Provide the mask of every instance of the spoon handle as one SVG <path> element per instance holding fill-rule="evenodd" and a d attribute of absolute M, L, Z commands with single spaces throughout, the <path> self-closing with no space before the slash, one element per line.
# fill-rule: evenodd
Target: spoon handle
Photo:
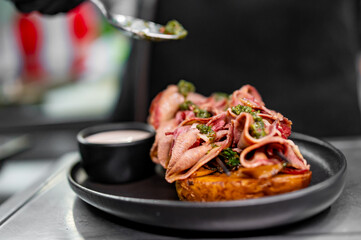
<path fill-rule="evenodd" d="M 99 0 L 90 0 L 90 2 L 92 2 L 101 12 L 107 19 L 109 15 L 108 10 L 103 2 Z"/>

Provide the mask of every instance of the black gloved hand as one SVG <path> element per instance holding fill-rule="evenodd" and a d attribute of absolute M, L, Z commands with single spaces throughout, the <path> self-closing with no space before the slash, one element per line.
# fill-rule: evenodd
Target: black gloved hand
<path fill-rule="evenodd" d="M 54 15 L 58 13 L 64 13 L 69 11 L 77 6 L 85 0 L 11 0 L 19 11 L 23 13 L 29 13 L 33 11 L 37 11 L 43 14 L 50 15 Z"/>

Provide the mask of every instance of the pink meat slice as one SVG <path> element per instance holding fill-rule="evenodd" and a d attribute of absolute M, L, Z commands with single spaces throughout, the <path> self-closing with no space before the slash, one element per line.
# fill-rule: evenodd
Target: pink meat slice
<path fill-rule="evenodd" d="M 184 97 L 178 91 L 178 87 L 175 85 L 170 85 L 165 90 L 158 94 L 152 102 L 150 108 L 150 114 L 148 120 L 149 123 L 154 126 L 155 130 L 159 127 L 161 123 L 171 119 L 175 116 L 176 113 L 179 109 L 179 105 L 184 102 Z"/>
<path fill-rule="evenodd" d="M 271 122 L 277 121 L 277 128 L 279 131 L 280 135 L 284 137 L 284 138 L 288 138 L 290 136 L 292 127 L 292 121 L 285 117 L 281 114 L 272 110 L 268 110 L 267 112 L 260 113 L 259 116 L 268 121 Z"/>
<path fill-rule="evenodd" d="M 250 132 L 250 127 L 254 122 L 252 115 L 248 113 L 243 112 L 233 121 L 234 129 L 234 138 L 233 143 L 240 149 L 246 148 L 247 147 L 253 144 L 265 141 L 277 134 L 276 124 L 273 124 L 266 126 L 266 130 L 267 134 L 266 136 L 258 139 L 253 137 L 249 132 Z"/>
<path fill-rule="evenodd" d="M 157 130 L 155 138 L 155 140 L 150 151 L 150 155 L 153 162 L 159 164 L 161 164 L 165 169 L 167 165 L 169 160 L 169 154 L 173 139 L 173 136 L 169 135 L 166 135 L 167 132 L 172 132 L 177 126 L 175 119 L 173 119 L 168 121 L 161 124 Z"/>
<path fill-rule="evenodd" d="M 279 163 L 276 157 L 275 151 L 278 151 L 285 156 L 290 165 L 295 168 L 305 170 L 309 170 L 310 166 L 308 165 L 306 161 L 303 157 L 298 148 L 291 140 L 287 140 L 281 137 L 276 136 L 260 142 L 250 146 L 244 149 L 241 153 L 240 158 L 240 162 L 242 166 L 248 168 L 252 168 L 257 167 L 263 165 L 269 165 Z"/>
<path fill-rule="evenodd" d="M 178 173 L 190 168 L 198 162 L 201 158 L 207 154 L 207 152 L 211 150 L 212 148 L 210 144 L 203 144 L 203 145 L 196 147 L 190 149 L 184 152 L 177 160 L 171 163 L 175 163 L 173 165 L 168 167 L 166 172 L 166 176 L 170 176 L 174 174 Z"/>
<path fill-rule="evenodd" d="M 213 96 L 208 97 L 207 100 L 197 106 L 200 108 L 208 111 L 215 115 L 219 114 L 225 111 L 225 110 L 228 105 L 228 100 L 225 98 L 222 99 L 217 101 L 215 96 L 211 95 Z"/>
<path fill-rule="evenodd" d="M 216 142 L 213 144 L 208 143 L 200 146 L 195 149 L 189 149 L 189 154 L 184 152 L 185 158 L 179 158 L 177 164 L 179 166 L 187 165 L 187 168 L 184 167 L 180 167 L 175 170 L 170 170 L 170 164 L 168 167 L 166 175 L 166 180 L 171 183 L 177 180 L 186 179 L 201 167 L 205 164 L 219 155 L 222 150 L 230 146 L 233 134 L 231 130 L 229 130 L 226 140 L 220 142 Z M 190 161 L 189 156 L 191 159 Z"/>
<path fill-rule="evenodd" d="M 231 98 L 230 106 L 236 106 L 240 104 L 245 105 L 248 101 L 250 105 L 259 106 L 259 107 L 264 106 L 264 103 L 261 96 L 257 90 L 253 86 L 249 85 L 244 85 L 244 86 L 240 88 L 240 89 L 233 92 Z"/>
<path fill-rule="evenodd" d="M 186 111 L 179 111 L 177 112 L 175 117 L 177 121 L 178 124 L 182 123 L 184 121 L 189 119 L 193 119 L 196 118 L 195 113 L 192 111 L 188 110 Z"/>
<path fill-rule="evenodd" d="M 199 132 L 197 129 L 193 128 L 189 128 L 189 131 L 186 131 L 181 133 L 175 138 L 173 147 L 171 151 L 171 156 L 167 169 L 171 169 L 176 165 L 180 166 L 179 165 L 178 161 L 181 157 L 190 147 L 194 145 L 198 138 L 198 134 Z"/>
<path fill-rule="evenodd" d="M 188 94 L 187 99 L 187 100 L 192 102 L 197 105 L 200 105 L 206 102 L 208 98 L 198 93 L 192 92 Z"/>
<path fill-rule="evenodd" d="M 212 126 L 212 130 L 215 131 L 217 131 L 221 129 L 226 125 L 228 121 L 227 114 L 228 113 L 224 112 L 223 113 L 216 115 L 211 118 L 207 124 L 208 126 Z"/>

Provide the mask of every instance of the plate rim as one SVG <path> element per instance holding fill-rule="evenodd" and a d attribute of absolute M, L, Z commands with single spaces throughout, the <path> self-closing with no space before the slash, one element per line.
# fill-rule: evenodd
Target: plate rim
<path fill-rule="evenodd" d="M 76 169 L 82 168 L 81 167 L 80 159 L 70 166 L 67 173 L 67 179 L 71 186 L 80 189 L 85 192 L 96 195 L 100 197 L 110 199 L 138 204 L 151 205 L 156 205 L 169 207 L 186 208 L 213 208 L 217 207 L 226 208 L 254 206 L 261 205 L 272 204 L 279 202 L 293 200 L 312 193 L 312 192 L 316 192 L 326 188 L 334 182 L 338 180 L 341 176 L 346 174 L 347 166 L 346 158 L 342 152 L 331 144 L 324 140 L 304 134 L 293 132 L 290 138 L 301 140 L 318 144 L 329 148 L 338 155 L 341 162 L 341 167 L 336 173 L 325 180 L 314 185 L 295 191 L 272 196 L 267 196 L 254 199 L 232 200 L 228 201 L 210 202 L 192 202 L 176 200 L 150 199 L 127 197 L 103 193 L 86 187 L 77 182 L 72 176 Z M 75 191 L 78 196 L 83 199 L 79 194 Z"/>

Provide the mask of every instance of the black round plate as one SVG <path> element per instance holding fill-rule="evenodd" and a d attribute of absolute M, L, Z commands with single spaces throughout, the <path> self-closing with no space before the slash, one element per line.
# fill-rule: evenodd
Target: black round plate
<path fill-rule="evenodd" d="M 84 201 L 97 208 L 109 213 L 135 222 L 157 226 L 179 229 L 214 231 L 231 231 L 254 230 L 268 228 L 296 222 L 314 215 L 329 207 L 340 195 L 344 187 L 346 171 L 346 160 L 342 153 L 331 145 L 322 140 L 298 133 L 293 133 L 291 138 L 299 147 L 301 152 L 310 165 L 313 173 L 310 187 L 289 193 L 255 199 L 218 202 L 184 202 L 177 199 L 176 192 L 173 184 L 167 183 L 161 176 L 155 175 L 140 181 L 116 185 L 102 184 L 90 181 L 79 162 L 72 166 L 68 174 L 68 180 L 73 191 Z"/>

